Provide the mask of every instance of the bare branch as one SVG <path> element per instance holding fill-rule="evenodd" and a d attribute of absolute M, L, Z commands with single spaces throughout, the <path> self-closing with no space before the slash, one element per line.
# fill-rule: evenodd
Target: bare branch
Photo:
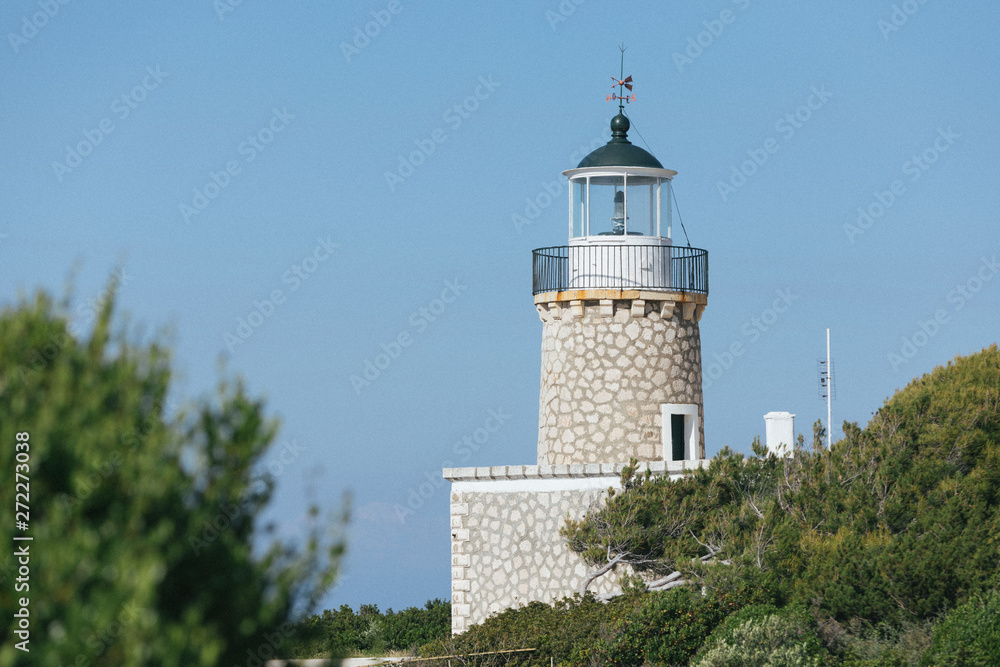
<path fill-rule="evenodd" d="M 646 583 L 648 590 L 657 590 L 670 583 L 680 580 L 683 575 L 678 570 L 662 578 Z"/>
<path fill-rule="evenodd" d="M 585 595 L 590 584 L 595 580 L 610 571 L 620 562 L 625 558 L 626 554 L 623 553 L 611 558 L 609 552 L 609 561 L 604 565 L 588 573 L 583 580 L 581 584 L 580 591 L 581 596 Z"/>

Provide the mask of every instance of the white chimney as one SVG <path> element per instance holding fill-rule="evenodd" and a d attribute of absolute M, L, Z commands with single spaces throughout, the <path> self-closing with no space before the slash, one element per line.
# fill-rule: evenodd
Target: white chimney
<path fill-rule="evenodd" d="M 765 442 L 768 450 L 778 456 L 791 456 L 795 444 L 794 421 L 795 415 L 787 412 L 770 412 L 764 415 L 766 430 Z"/>

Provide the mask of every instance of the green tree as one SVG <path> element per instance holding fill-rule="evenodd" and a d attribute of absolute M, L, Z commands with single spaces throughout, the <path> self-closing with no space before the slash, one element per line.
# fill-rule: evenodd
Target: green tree
<path fill-rule="evenodd" d="M 112 321 L 113 285 L 89 336 L 79 339 L 69 332 L 67 307 L 42 294 L 0 312 L 0 467 L 2 471 L 0 539 L 6 545 L 27 544 L 30 551 L 28 589 L 15 591 L 19 565 L 7 555 L 0 556 L 0 665 L 256 665 L 280 653 L 298 608 L 311 608 L 332 582 L 342 549 L 335 520 L 332 531 L 320 527 L 316 518 L 303 546 L 294 547 L 274 541 L 261 553 L 258 536 L 274 528 L 260 528 L 258 516 L 271 497 L 273 483 L 259 465 L 276 433 L 277 423 L 264 417 L 263 402 L 248 397 L 240 383 L 221 383 L 217 397 L 170 416 L 166 408 L 171 376 L 169 352 L 161 342 L 138 343 Z M 15 505 L 15 465 L 27 459 L 20 471 L 30 479 L 30 529 L 17 531 L 9 513 Z M 18 619 L 12 617 L 22 597 L 28 600 L 29 654 L 18 649 Z M 17 440 L 28 441 L 27 452 L 15 452 Z M 15 544 L 13 536 L 28 534 L 34 540 Z"/>
<path fill-rule="evenodd" d="M 610 491 L 604 503 L 591 508 L 581 520 L 567 520 L 561 532 L 574 552 L 579 553 L 592 569 L 583 580 L 580 593 L 584 594 L 594 580 L 627 565 L 635 576 L 631 582 L 641 589 L 666 590 L 684 585 L 704 583 L 705 575 L 714 567 L 753 567 L 763 569 L 767 552 L 773 549 L 775 500 L 781 463 L 755 439 L 752 447 L 757 456 L 747 457 L 725 448 L 712 460 L 708 469 L 699 469 L 680 479 L 636 473 L 638 464 L 634 459 L 622 472 L 622 492 Z"/>
<path fill-rule="evenodd" d="M 588 581 L 626 565 L 633 571 L 632 588 L 664 589 L 693 583 L 710 592 L 724 582 L 748 582 L 755 577 L 774 587 L 774 601 L 804 605 L 822 622 L 822 635 L 829 648 L 858 663 L 906 664 L 926 652 L 933 619 L 996 587 L 1000 528 L 1000 350 L 994 345 L 976 354 L 959 358 L 912 382 L 885 403 L 865 427 L 844 423 L 844 437 L 827 450 L 821 423 L 814 425 L 813 449 L 805 450 L 803 437 L 790 458 L 774 459 L 754 444 L 755 456 L 743 457 L 724 448 L 709 466 L 677 481 L 636 474 L 633 465 L 623 472 L 621 492 L 611 494 L 580 521 L 567 521 L 562 534 L 592 568 Z M 963 619 L 988 618 L 982 606 L 962 608 Z M 956 637 L 973 623 L 956 621 L 942 638 Z M 779 626 L 774 623 L 749 629 L 765 635 Z M 958 652 L 962 641 L 934 639 Z M 656 630 L 639 633 L 648 646 Z M 993 636 L 982 631 L 975 635 L 984 641 Z"/>
<path fill-rule="evenodd" d="M 864 429 L 845 422 L 843 439 L 828 450 L 812 453 L 787 466 L 780 497 L 785 516 L 778 532 L 784 537 L 771 564 L 794 586 L 794 597 L 806 603 L 817 602 L 841 621 L 857 617 L 872 623 L 931 618 L 987 587 L 1000 559 L 996 536 L 1000 533 L 1000 352 L 995 345 L 974 355 L 959 358 L 914 381 L 884 404 Z"/>

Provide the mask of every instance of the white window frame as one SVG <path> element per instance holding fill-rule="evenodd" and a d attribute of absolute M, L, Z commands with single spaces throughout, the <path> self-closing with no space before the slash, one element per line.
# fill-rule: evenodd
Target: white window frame
<path fill-rule="evenodd" d="M 663 456 L 665 461 L 673 461 L 673 434 L 672 415 L 684 415 L 684 460 L 699 460 L 698 454 L 700 441 L 699 408 L 698 404 L 661 404 L 661 412 Z"/>

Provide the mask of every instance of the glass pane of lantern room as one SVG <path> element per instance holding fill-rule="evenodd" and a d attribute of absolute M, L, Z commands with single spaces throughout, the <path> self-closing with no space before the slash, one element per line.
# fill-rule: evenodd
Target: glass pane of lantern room
<path fill-rule="evenodd" d="M 615 197 L 623 198 L 621 185 L 615 185 L 598 183 L 596 178 L 590 180 L 590 236 L 598 236 L 621 235 L 622 215 L 621 217 L 622 204 L 615 205 Z"/>
<path fill-rule="evenodd" d="M 649 179 L 629 177 L 627 183 L 626 201 L 627 205 L 627 229 L 629 235 L 656 235 L 655 218 L 650 214 L 652 210 L 655 217 L 655 209 L 651 209 L 651 202 Z"/>
<path fill-rule="evenodd" d="M 593 236 L 602 235 L 623 235 L 624 192 L 621 183 L 621 177 L 591 177 L 590 182 L 589 205 L 589 235 Z"/>
<path fill-rule="evenodd" d="M 573 220 L 572 237 L 575 238 L 586 236 L 586 183 L 584 178 L 573 182 L 573 196 L 571 213 Z"/>

